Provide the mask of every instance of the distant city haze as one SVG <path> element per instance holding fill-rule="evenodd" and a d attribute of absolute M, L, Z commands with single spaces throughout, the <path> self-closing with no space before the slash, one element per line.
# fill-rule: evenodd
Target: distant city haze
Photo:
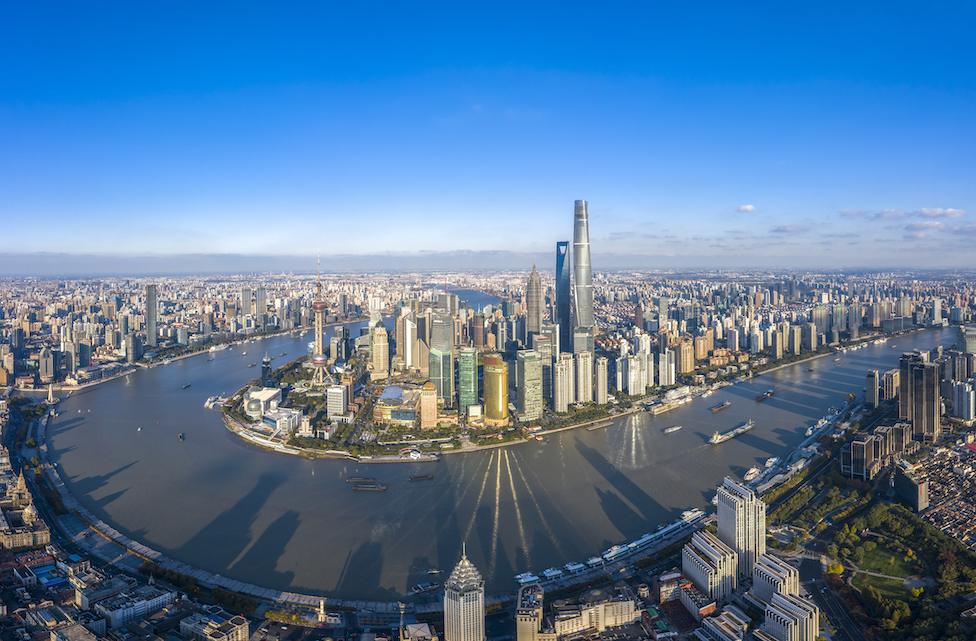
<path fill-rule="evenodd" d="M 135 4 L 122 8 L 62 7 L 55 15 L 34 3 L 6 3 L 0 10 L 0 216 L 5 242 L 0 273 L 158 273 L 300 269 L 319 253 L 329 269 L 528 268 L 560 240 L 571 240 L 573 200 L 588 200 L 593 271 L 616 267 L 972 267 L 976 227 L 974 45 L 968 28 L 976 19 L 976 6 L 953 4 L 926 7 L 924 12 L 873 2 L 786 6 L 752 13 L 727 4 L 694 11 L 648 4 L 607 12 L 604 7 L 408 6 L 250 6 L 245 2 L 232 11 L 194 4 L 160 11 Z"/>

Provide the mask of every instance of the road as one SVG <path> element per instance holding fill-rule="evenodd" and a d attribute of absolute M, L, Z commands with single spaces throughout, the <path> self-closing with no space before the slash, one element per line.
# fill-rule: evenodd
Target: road
<path fill-rule="evenodd" d="M 865 641 L 865 637 L 849 615 L 845 607 L 822 578 L 820 562 L 806 557 L 800 564 L 801 581 L 806 586 L 814 601 L 829 620 L 836 632 L 835 639 L 842 641 Z"/>

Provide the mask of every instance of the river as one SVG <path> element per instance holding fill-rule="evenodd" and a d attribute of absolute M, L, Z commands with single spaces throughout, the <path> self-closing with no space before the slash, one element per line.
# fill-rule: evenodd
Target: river
<path fill-rule="evenodd" d="M 781 369 L 656 417 L 644 413 L 619 419 L 610 427 L 598 431 L 575 430 L 503 449 L 445 456 L 438 463 L 374 465 L 302 458 L 266 452 L 246 444 L 223 427 L 218 413 L 202 408 L 207 396 L 232 392 L 259 372 L 246 366 L 270 352 L 278 364 L 305 353 L 309 337 L 282 336 L 149 369 L 74 394 L 62 400 L 61 413 L 48 430 L 49 448 L 72 492 L 94 513 L 123 532 L 179 560 L 257 585 L 350 598 L 397 599 L 416 583 L 429 581 L 428 568 L 451 569 L 465 540 L 469 555 L 485 576 L 489 593 L 512 592 L 514 574 L 588 558 L 615 543 L 629 541 L 695 506 L 706 507 L 720 479 L 787 452 L 803 440 L 805 429 L 852 391 L 861 394 L 867 369 L 894 367 L 901 352 L 955 341 L 954 329 L 919 332 L 843 355 L 837 363 L 830 357 Z M 705 443 L 712 431 L 727 429 L 748 418 L 755 419 L 755 429 L 718 447 Z M 390 487 L 386 493 L 354 493 L 343 479 L 350 475 L 373 476 Z M 728 410 L 712 415 L 708 407 L 724 400 L 734 401 Z M 778 393 L 764 404 L 753 398 L 770 386 Z M 409 482 L 409 475 L 430 472 L 434 480 Z M 675 423 L 685 427 L 667 436 L 662 429 Z"/>

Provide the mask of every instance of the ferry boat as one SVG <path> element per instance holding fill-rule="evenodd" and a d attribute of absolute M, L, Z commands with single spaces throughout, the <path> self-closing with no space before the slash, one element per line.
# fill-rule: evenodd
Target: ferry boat
<path fill-rule="evenodd" d="M 664 434 L 669 434 L 680 430 L 684 427 L 681 425 L 674 425 L 664 429 Z"/>
<path fill-rule="evenodd" d="M 725 442 L 752 429 L 754 426 L 754 421 L 749 419 L 728 432 L 722 433 L 715 431 L 709 441 L 710 444 L 720 444 Z"/>
<path fill-rule="evenodd" d="M 752 467 L 743 475 L 743 480 L 746 482 L 750 482 L 754 480 L 760 476 L 762 472 L 759 467 Z"/>
<path fill-rule="evenodd" d="M 756 397 L 756 402 L 763 402 L 773 397 L 775 393 L 774 389 L 770 388 L 768 390 Z"/>
<path fill-rule="evenodd" d="M 710 410 L 713 413 L 717 413 L 728 408 L 733 402 L 729 400 L 728 400 L 711 407 Z"/>

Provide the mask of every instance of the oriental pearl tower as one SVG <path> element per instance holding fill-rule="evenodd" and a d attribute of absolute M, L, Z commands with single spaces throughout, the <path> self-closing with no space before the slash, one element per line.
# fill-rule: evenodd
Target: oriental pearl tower
<path fill-rule="evenodd" d="M 311 307 L 314 313 L 315 336 L 312 359 L 313 373 L 312 385 L 324 386 L 326 381 L 326 372 L 328 361 L 324 351 L 323 339 L 324 329 L 324 317 L 327 306 L 322 297 L 320 273 L 317 268 L 316 295 Z"/>

